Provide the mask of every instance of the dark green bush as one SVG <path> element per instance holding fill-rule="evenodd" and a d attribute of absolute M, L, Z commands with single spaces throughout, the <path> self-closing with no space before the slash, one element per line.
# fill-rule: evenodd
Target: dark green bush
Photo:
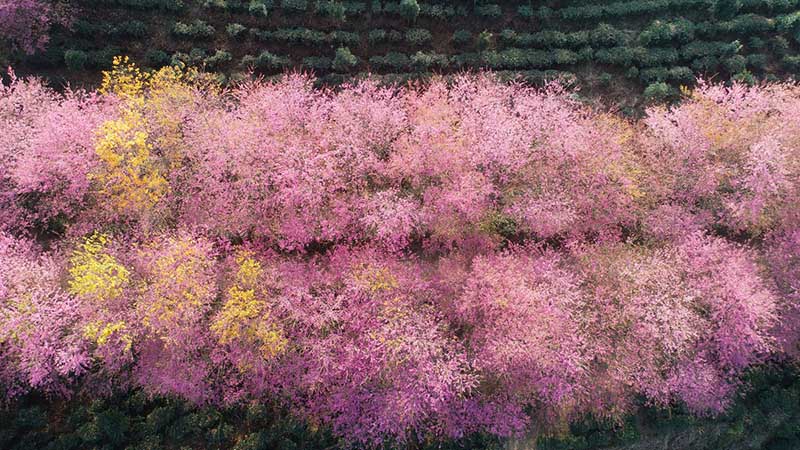
<path fill-rule="evenodd" d="M 188 24 L 181 22 L 175 23 L 172 30 L 173 34 L 179 37 L 189 39 L 207 39 L 213 37 L 215 31 L 214 27 L 201 20 L 198 19 Z"/>
<path fill-rule="evenodd" d="M 312 56 L 303 58 L 303 66 L 312 69 L 322 71 L 326 71 L 331 69 L 332 62 L 332 58 L 324 57 Z"/>
<path fill-rule="evenodd" d="M 639 35 L 638 40 L 645 46 L 674 43 L 674 42 L 685 43 L 692 41 L 694 38 L 695 26 L 691 21 L 681 18 L 676 20 L 670 21 L 655 20 L 648 25 Z"/>
<path fill-rule="evenodd" d="M 289 13 L 294 13 L 305 12 L 308 7 L 308 0 L 282 0 L 280 5 L 281 9 Z"/>
<path fill-rule="evenodd" d="M 491 48 L 494 46 L 494 37 L 493 33 L 489 32 L 488 30 L 484 30 L 478 34 L 476 41 L 477 48 L 483 50 Z"/>
<path fill-rule="evenodd" d="M 664 101 L 670 97 L 673 93 L 672 88 L 667 84 L 663 82 L 659 82 L 648 85 L 643 92 L 644 99 L 648 102 L 660 102 Z"/>
<path fill-rule="evenodd" d="M 398 6 L 398 13 L 407 20 L 411 21 L 415 21 L 420 11 L 420 7 L 417 0 L 401 0 Z"/>
<path fill-rule="evenodd" d="M 410 63 L 409 57 L 405 54 L 397 52 L 391 52 L 381 56 L 374 56 L 369 59 L 369 64 L 378 68 L 396 70 L 407 69 Z"/>
<path fill-rule="evenodd" d="M 590 43 L 595 47 L 611 47 L 623 44 L 625 41 L 625 35 L 622 31 L 618 30 L 611 25 L 602 23 L 589 32 Z"/>
<path fill-rule="evenodd" d="M 464 46 L 472 42 L 472 34 L 470 31 L 461 29 L 454 32 L 452 36 L 452 41 L 455 45 L 460 46 Z"/>
<path fill-rule="evenodd" d="M 226 26 L 226 31 L 229 36 L 233 38 L 238 39 L 243 38 L 247 29 L 246 27 L 240 24 L 236 23 L 231 23 Z"/>
<path fill-rule="evenodd" d="M 741 55 L 733 55 L 733 56 L 726 58 L 722 61 L 723 65 L 728 72 L 732 74 L 740 72 L 746 69 L 746 58 Z"/>
<path fill-rule="evenodd" d="M 222 65 L 232 60 L 232 56 L 229 52 L 222 50 L 218 50 L 212 55 L 204 58 L 203 63 L 207 68 L 213 69 L 217 69 Z"/>
<path fill-rule="evenodd" d="M 268 51 L 264 51 L 257 56 L 246 55 L 242 59 L 241 64 L 242 66 L 259 68 L 264 69 L 279 69 L 287 67 L 291 64 L 291 60 L 287 57 L 276 55 Z"/>
<path fill-rule="evenodd" d="M 733 18 L 738 13 L 742 6 L 742 0 L 711 0 L 710 2 L 709 11 L 715 18 L 725 20 Z"/>
<path fill-rule="evenodd" d="M 668 79 L 675 82 L 684 83 L 692 83 L 695 79 L 695 75 L 689 67 L 681 66 L 677 66 L 669 69 Z"/>
<path fill-rule="evenodd" d="M 405 39 L 408 44 L 412 46 L 420 46 L 425 45 L 430 43 L 432 39 L 432 35 L 430 31 L 423 29 L 416 28 L 406 31 L 405 35 Z"/>
<path fill-rule="evenodd" d="M 333 69 L 338 72 L 347 72 L 354 68 L 358 63 L 358 58 L 354 55 L 352 53 L 348 47 L 338 47 L 335 53 L 335 56 L 333 60 L 331 65 Z"/>
<path fill-rule="evenodd" d="M 157 68 L 169 65 L 170 61 L 170 56 L 165 52 L 160 50 L 150 49 L 145 55 L 145 60 L 146 64 L 152 67 Z"/>
<path fill-rule="evenodd" d="M 346 12 L 344 4 L 335 0 L 317 0 L 315 7 L 315 12 L 320 15 L 326 17 L 339 21 L 344 21 L 346 17 Z"/>
<path fill-rule="evenodd" d="M 763 53 L 755 53 L 747 55 L 746 59 L 746 63 L 747 67 L 753 70 L 758 71 L 762 71 L 766 68 L 768 61 L 768 55 Z"/>
<path fill-rule="evenodd" d="M 86 52 L 79 50 L 67 50 L 64 54 L 64 63 L 70 70 L 74 70 L 79 71 L 85 68 L 89 61 L 89 56 Z"/>
<path fill-rule="evenodd" d="M 441 69 L 447 67 L 449 63 L 449 60 L 447 55 L 430 52 L 425 52 L 419 51 L 410 56 L 410 63 L 415 70 L 421 70 L 426 71 L 432 69 Z"/>
<path fill-rule="evenodd" d="M 268 17 L 269 13 L 267 4 L 262 0 L 251 0 L 248 6 L 248 11 L 250 15 L 261 17 Z"/>
<path fill-rule="evenodd" d="M 475 14 L 478 16 L 490 19 L 494 19 L 498 18 L 502 16 L 502 10 L 499 4 L 483 4 L 475 6 Z"/>
<path fill-rule="evenodd" d="M 360 42 L 360 35 L 356 32 L 349 32 L 341 30 L 335 30 L 326 36 L 327 41 L 335 45 L 358 45 Z"/>

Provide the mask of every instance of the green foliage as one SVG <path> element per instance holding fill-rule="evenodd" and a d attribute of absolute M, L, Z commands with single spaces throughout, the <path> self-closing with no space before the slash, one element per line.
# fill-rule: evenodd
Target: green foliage
<path fill-rule="evenodd" d="M 331 69 L 332 62 L 332 58 L 324 57 L 312 56 L 303 58 L 303 66 L 315 70 L 322 71 L 326 71 Z"/>
<path fill-rule="evenodd" d="M 668 99 L 673 94 L 673 90 L 669 85 L 664 82 L 656 82 L 649 85 L 645 88 L 643 96 L 646 102 L 656 102 L 660 103 Z"/>
<path fill-rule="evenodd" d="M 465 46 L 472 41 L 472 33 L 467 30 L 461 29 L 455 31 L 452 36 L 452 42 L 457 46 Z"/>
<path fill-rule="evenodd" d="M 315 10 L 317 14 L 339 21 L 344 21 L 346 17 L 346 10 L 344 4 L 335 0 L 318 0 L 315 6 Z"/>
<path fill-rule="evenodd" d="M 308 4 L 307 0 L 281 0 L 281 9 L 287 12 L 292 13 L 304 12 L 308 9 Z"/>
<path fill-rule="evenodd" d="M 257 56 L 246 55 L 242 58 L 241 65 L 247 67 L 251 67 L 263 69 L 279 69 L 287 67 L 291 64 L 291 60 L 286 57 L 276 55 L 268 51 L 264 51 Z"/>
<path fill-rule="evenodd" d="M 374 56 L 369 59 L 369 63 L 374 67 L 395 70 L 403 70 L 408 68 L 410 64 L 410 58 L 405 54 L 397 52 L 390 52 L 382 56 Z"/>
<path fill-rule="evenodd" d="M 733 18 L 738 13 L 742 6 L 742 0 L 711 0 L 711 4 L 708 11 L 716 18 L 723 20 Z"/>
<path fill-rule="evenodd" d="M 333 70 L 340 72 L 345 72 L 349 71 L 353 68 L 358 64 L 358 58 L 354 55 L 352 53 L 348 47 L 338 47 L 335 53 L 335 56 L 331 63 Z"/>
<path fill-rule="evenodd" d="M 494 47 L 494 37 L 493 33 L 492 33 L 487 30 L 483 30 L 485 31 L 480 32 L 477 37 L 476 44 L 479 49 L 483 50 Z"/>
<path fill-rule="evenodd" d="M 148 66 L 155 68 L 163 67 L 170 63 L 170 57 L 165 51 L 154 49 L 150 49 L 145 55 L 145 61 Z"/>
<path fill-rule="evenodd" d="M 229 52 L 222 50 L 217 49 L 214 54 L 208 57 L 204 58 L 203 65 L 210 69 L 216 69 L 228 62 L 232 60 L 232 56 Z"/>
<path fill-rule="evenodd" d="M 420 12 L 420 7 L 417 0 L 401 0 L 399 4 L 398 13 L 408 21 L 415 21 Z"/>
<path fill-rule="evenodd" d="M 638 39 L 643 45 L 648 46 L 662 44 L 667 44 L 676 42 L 681 43 L 687 43 L 694 39 L 695 25 L 690 21 L 682 18 L 671 21 L 653 20 L 639 35 Z"/>
<path fill-rule="evenodd" d="M 240 39 L 244 37 L 247 27 L 237 23 L 231 23 L 226 26 L 226 31 L 229 36 L 236 39 Z"/>
<path fill-rule="evenodd" d="M 269 17 L 269 10 L 267 4 L 262 0 L 251 0 L 248 7 L 248 11 L 250 15 L 261 17 Z"/>
<path fill-rule="evenodd" d="M 78 50 L 67 50 L 64 54 L 64 61 L 66 66 L 71 70 L 77 70 L 75 71 L 83 70 L 89 62 L 89 56 L 86 52 Z"/>
<path fill-rule="evenodd" d="M 502 16 L 502 11 L 501 7 L 497 4 L 484 4 L 475 6 L 475 13 L 477 16 L 489 19 L 494 19 L 498 18 Z"/>
<path fill-rule="evenodd" d="M 176 22 L 172 30 L 173 34 L 179 37 L 187 39 L 209 39 L 214 36 L 215 31 L 214 27 L 201 20 L 198 19 L 190 23 Z"/>
<path fill-rule="evenodd" d="M 412 46 L 420 46 L 425 45 L 431 42 L 432 38 L 431 32 L 425 29 L 413 28 L 415 29 L 409 29 L 405 34 L 405 39 L 408 44 Z"/>

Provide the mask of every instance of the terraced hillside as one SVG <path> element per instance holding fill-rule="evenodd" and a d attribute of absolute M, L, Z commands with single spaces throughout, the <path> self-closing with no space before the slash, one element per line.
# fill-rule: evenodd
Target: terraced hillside
<path fill-rule="evenodd" d="M 485 68 L 537 82 L 554 77 L 579 81 L 584 88 L 641 93 L 653 98 L 667 97 L 678 85 L 691 83 L 696 76 L 750 80 L 791 77 L 800 67 L 800 0 L 661 0 L 510 2 L 429 1 L 243 0 L 80 0 L 70 3 L 77 18 L 70 28 L 55 29 L 48 49 L 33 56 L 16 53 L 6 57 L 19 70 L 46 74 L 60 82 L 97 83 L 99 70 L 109 67 L 113 55 L 126 54 L 143 64 L 155 68 L 180 61 L 237 78 L 252 70 L 269 76 L 291 68 L 315 72 L 323 82 L 336 83 L 353 76 L 371 73 L 396 81 L 467 70 Z"/>

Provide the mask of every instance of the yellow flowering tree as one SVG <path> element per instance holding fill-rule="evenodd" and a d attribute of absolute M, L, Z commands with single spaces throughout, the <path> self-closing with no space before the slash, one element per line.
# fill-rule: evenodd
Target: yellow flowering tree
<path fill-rule="evenodd" d="M 264 359 L 270 359 L 284 351 L 288 342 L 280 326 L 271 320 L 271 311 L 264 292 L 259 283 L 264 270 L 259 262 L 248 252 L 243 252 L 236 256 L 237 271 L 232 286 L 228 289 L 225 303 L 212 324 L 211 329 L 222 345 L 237 343 L 256 346 Z"/>

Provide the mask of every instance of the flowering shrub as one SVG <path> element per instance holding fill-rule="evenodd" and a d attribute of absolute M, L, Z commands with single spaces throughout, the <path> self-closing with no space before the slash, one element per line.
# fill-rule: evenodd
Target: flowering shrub
<path fill-rule="evenodd" d="M 0 227 L 0 382 L 6 400 L 32 390 L 61 395 L 136 386 L 151 394 L 178 396 L 203 405 L 274 401 L 314 427 L 327 426 L 348 443 L 408 442 L 437 436 L 462 437 L 480 431 L 511 437 L 533 428 L 552 429 L 587 414 L 619 420 L 642 402 L 660 406 L 679 404 L 698 415 L 723 412 L 750 367 L 774 356 L 795 357 L 798 339 L 798 179 L 800 175 L 798 92 L 792 84 L 750 87 L 703 84 L 674 108 L 652 107 L 643 121 L 630 121 L 583 106 L 556 84 L 537 90 L 479 75 L 397 89 L 366 81 L 334 91 L 313 89 L 313 79 L 293 74 L 273 82 L 248 82 L 226 89 L 194 70 L 170 66 L 148 74 L 119 57 L 98 92 L 53 92 L 36 80 L 11 79 L 0 95 Z"/>
<path fill-rule="evenodd" d="M 48 31 L 53 24 L 66 24 L 70 22 L 68 15 L 62 11 L 64 5 L 58 5 L 50 0 L 1 0 L 0 5 L 0 37 L 8 40 L 16 47 L 29 54 L 43 49 L 49 40 Z"/>

